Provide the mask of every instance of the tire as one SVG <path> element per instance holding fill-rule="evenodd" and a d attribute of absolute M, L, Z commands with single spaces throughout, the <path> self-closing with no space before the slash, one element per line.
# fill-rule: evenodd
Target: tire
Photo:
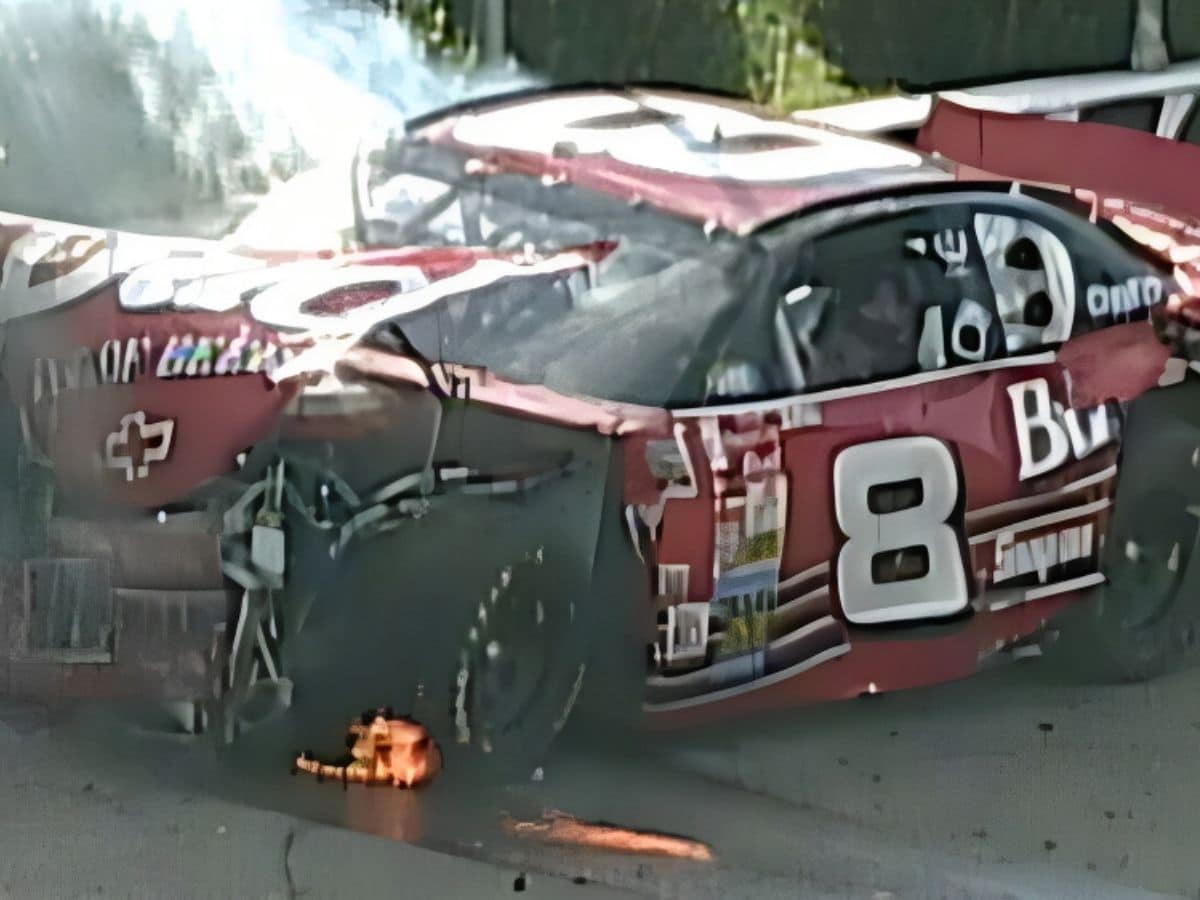
<path fill-rule="evenodd" d="M 502 768 L 518 772 L 540 759 L 571 715 L 587 672 L 587 634 L 582 622 L 588 597 L 555 597 L 563 583 L 558 568 L 540 547 L 515 564 L 502 568 L 465 626 L 452 685 L 451 709 L 455 744 L 475 754 L 492 755 Z"/>
<path fill-rule="evenodd" d="M 1101 554 L 1101 566 L 1107 580 L 1087 602 L 1083 645 L 1074 649 L 1094 675 L 1104 680 L 1135 681 L 1154 677 L 1196 662 L 1200 620 L 1200 551 L 1197 547 L 1200 526 L 1200 423 L 1195 418 L 1200 408 L 1200 381 L 1191 378 L 1179 385 L 1145 394 L 1131 405 L 1127 419 L 1114 510 Z"/>
<path fill-rule="evenodd" d="M 489 589 L 486 622 L 481 622 L 477 612 L 467 627 L 458 672 L 468 672 L 465 688 L 455 673 L 455 714 L 461 701 L 474 723 L 470 742 L 474 750 L 495 755 L 505 770 L 526 778 L 567 726 L 594 747 L 599 743 L 627 744 L 627 738 L 639 725 L 645 682 L 645 657 L 641 615 L 650 608 L 649 582 L 644 563 L 636 555 L 623 518 L 623 482 L 619 454 L 614 454 L 610 464 L 590 577 L 580 596 L 569 602 L 556 602 L 559 590 L 571 579 L 548 553 L 534 553 L 498 573 L 494 594 Z M 499 652 L 489 655 L 488 642 L 499 641 Z M 510 642 L 519 659 L 502 651 Z"/>
<path fill-rule="evenodd" d="M 425 516 L 355 543 L 330 566 L 312 567 L 312 586 L 321 596 L 289 648 L 289 673 L 297 685 L 286 728 L 286 746 L 321 748 L 334 742 L 346 719 L 362 709 L 389 706 L 427 726 L 446 758 L 444 777 L 527 780 L 572 712 L 590 670 L 589 660 L 608 610 L 600 610 L 592 585 L 600 531 L 621 519 L 607 509 L 620 500 L 620 475 L 610 439 L 592 433 L 566 432 L 578 464 L 570 472 L 513 495 L 458 495 L 441 498 Z"/>

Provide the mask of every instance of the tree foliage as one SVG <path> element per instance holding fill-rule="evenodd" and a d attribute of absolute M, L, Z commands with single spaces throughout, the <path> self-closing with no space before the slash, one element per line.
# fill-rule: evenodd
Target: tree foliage
<path fill-rule="evenodd" d="M 815 22 L 823 0 L 507 0 L 508 46 L 520 62 L 560 82 L 671 82 L 739 94 L 783 112 L 847 101 L 867 94 L 826 61 L 823 42 Z M 431 50 L 459 57 L 467 66 L 477 57 L 471 46 L 476 0 L 411 0 L 399 5 L 391 4 L 408 16 Z"/>

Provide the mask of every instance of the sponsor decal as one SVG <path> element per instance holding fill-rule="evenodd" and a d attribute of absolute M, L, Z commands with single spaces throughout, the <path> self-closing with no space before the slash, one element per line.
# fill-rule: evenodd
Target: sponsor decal
<path fill-rule="evenodd" d="M 1105 284 L 1090 284 L 1086 292 L 1086 301 L 1089 313 L 1095 318 L 1111 317 L 1114 322 L 1125 318 L 1132 318 L 1133 314 L 1144 309 L 1148 309 L 1161 302 L 1163 297 L 1163 286 L 1160 278 L 1153 276 L 1129 277 L 1122 283 L 1109 285 Z"/>
<path fill-rule="evenodd" d="M 147 425 L 145 412 L 141 410 L 122 416 L 118 429 L 107 436 L 104 449 L 105 468 L 123 471 L 126 481 L 145 478 L 149 475 L 150 463 L 163 461 L 167 458 L 173 441 L 175 422 L 169 419 Z"/>
<path fill-rule="evenodd" d="M 1020 459 L 1019 479 L 1025 480 L 1045 474 L 1066 463 L 1072 457 L 1082 459 L 1096 450 L 1115 441 L 1118 434 L 1118 417 L 1110 414 L 1110 404 L 1105 404 L 1086 410 L 1065 409 L 1062 404 L 1052 401 L 1047 379 L 1040 378 L 1013 384 L 1007 388 L 1011 400 Z"/>
<path fill-rule="evenodd" d="M 201 377 L 263 372 L 268 375 L 293 355 L 290 349 L 276 345 L 273 341 L 250 337 L 249 328 L 243 326 L 239 333 L 232 337 L 221 335 L 213 337 L 189 334 L 171 336 L 159 357 L 155 373 L 158 378 Z"/>
<path fill-rule="evenodd" d="M 38 358 L 34 360 L 34 396 L 56 395 L 60 388 L 79 388 L 113 384 L 129 384 L 150 372 L 157 378 L 170 379 L 258 373 L 270 374 L 295 355 L 291 348 L 280 346 L 271 340 L 251 337 L 249 327 L 243 326 L 235 335 L 218 335 L 172 334 L 157 353 L 148 336 L 113 339 L 104 342 L 98 353 L 86 348 L 80 348 L 65 359 Z"/>
<path fill-rule="evenodd" d="M 1082 524 L 1022 540 L 1016 540 L 1013 532 L 1001 533 L 996 540 L 996 565 L 992 578 L 994 584 L 1036 572 L 1039 584 L 1046 584 L 1052 574 L 1060 567 L 1075 560 L 1091 558 L 1093 552 L 1094 534 L 1093 522 Z"/>

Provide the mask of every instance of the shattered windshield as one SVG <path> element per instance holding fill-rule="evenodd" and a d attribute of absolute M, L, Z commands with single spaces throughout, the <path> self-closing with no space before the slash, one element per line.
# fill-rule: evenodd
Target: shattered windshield
<path fill-rule="evenodd" d="M 476 246 L 543 256 L 586 245 L 608 244 L 611 248 L 587 272 L 505 281 L 454 298 L 395 322 L 415 349 L 429 360 L 481 365 L 517 381 L 541 383 L 562 391 L 653 405 L 702 401 L 706 379 L 696 363 L 720 314 L 732 315 L 752 275 L 743 262 L 753 243 L 727 234 L 706 234 L 702 225 L 677 219 L 644 204 L 633 204 L 567 183 L 552 183 L 525 175 L 472 170 L 459 153 L 412 139 L 390 141 L 359 156 L 355 183 L 360 240 L 367 246 Z"/>
<path fill-rule="evenodd" d="M 668 259 L 699 250 L 707 243 L 701 226 L 671 217 L 645 204 L 627 202 L 563 182 L 517 173 L 495 171 L 453 149 L 434 145 L 417 136 L 398 139 L 391 137 L 360 152 L 355 169 L 356 214 L 361 241 L 368 246 L 435 245 L 466 245 L 519 250 L 529 244 L 540 252 L 554 252 L 568 246 L 622 239 L 655 248 Z"/>

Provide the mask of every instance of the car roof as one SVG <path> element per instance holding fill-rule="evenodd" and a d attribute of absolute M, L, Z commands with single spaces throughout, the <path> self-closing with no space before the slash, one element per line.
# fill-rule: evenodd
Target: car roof
<path fill-rule="evenodd" d="M 636 204 L 644 203 L 667 214 L 745 235 L 775 220 L 818 206 L 863 195 L 952 180 L 950 169 L 912 148 L 853 135 L 836 129 L 774 117 L 755 107 L 726 97 L 667 88 L 590 86 L 525 92 L 463 105 L 410 123 L 409 136 L 468 154 L 478 171 L 527 174 L 550 186 L 563 181 Z"/>

